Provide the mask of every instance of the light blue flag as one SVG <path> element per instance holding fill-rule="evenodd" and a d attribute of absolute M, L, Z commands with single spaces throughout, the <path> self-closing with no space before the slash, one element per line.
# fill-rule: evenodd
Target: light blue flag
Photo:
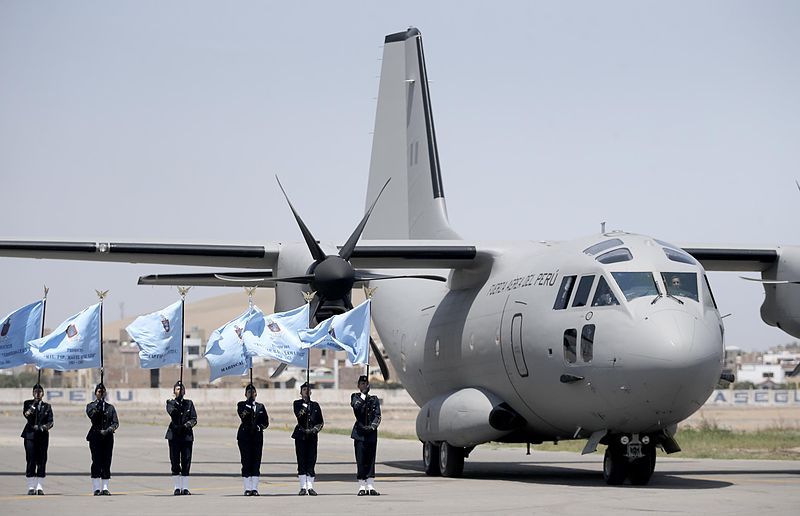
<path fill-rule="evenodd" d="M 345 351 L 351 363 L 356 364 L 366 364 L 368 360 L 368 352 L 370 332 L 370 311 L 371 301 L 367 300 L 344 314 L 336 315 L 322 322 L 313 329 L 298 332 L 303 343 L 302 346 L 308 348 L 312 347 Z"/>
<path fill-rule="evenodd" d="M 243 339 L 246 335 L 263 332 L 264 320 L 263 311 L 252 305 L 246 312 L 214 331 L 208 341 L 205 354 L 210 370 L 210 382 L 223 376 L 244 375 L 251 366 L 251 358 L 246 354 Z"/>
<path fill-rule="evenodd" d="M 309 305 L 305 305 L 289 311 L 265 316 L 264 323 L 260 330 L 245 334 L 244 343 L 248 356 L 266 357 L 299 367 L 307 367 L 308 351 L 301 346 L 301 342 L 298 336 L 299 331 L 308 329 Z"/>
<path fill-rule="evenodd" d="M 141 368 L 148 369 L 158 368 L 172 364 L 179 364 L 181 359 L 182 331 L 182 301 L 178 301 L 160 311 L 138 317 L 135 321 L 125 329 L 140 349 L 139 354 Z"/>
<path fill-rule="evenodd" d="M 44 337 L 29 341 L 31 361 L 39 368 L 50 368 L 55 370 L 64 371 L 88 368 L 97 368 L 101 367 L 100 350 L 100 318 L 101 302 L 89 307 L 60 324 L 53 332 Z"/>
<path fill-rule="evenodd" d="M 44 301 L 40 300 L 16 310 L 0 320 L 0 369 L 16 367 L 30 362 L 28 341 L 41 337 L 42 320 L 44 309 Z"/>

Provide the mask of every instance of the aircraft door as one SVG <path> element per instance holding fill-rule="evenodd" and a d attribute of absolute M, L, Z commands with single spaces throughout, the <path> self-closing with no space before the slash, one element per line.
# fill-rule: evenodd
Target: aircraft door
<path fill-rule="evenodd" d="M 509 299 L 506 304 L 503 314 L 503 318 L 501 326 L 501 351 L 505 367 L 510 379 L 521 378 L 525 378 L 529 376 L 529 368 L 525 357 L 524 326 L 524 310 L 526 303 L 519 301 L 513 301 Z"/>

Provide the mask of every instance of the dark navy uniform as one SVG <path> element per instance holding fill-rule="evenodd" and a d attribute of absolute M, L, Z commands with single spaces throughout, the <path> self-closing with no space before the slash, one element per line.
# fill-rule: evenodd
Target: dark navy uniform
<path fill-rule="evenodd" d="M 238 401 L 237 412 L 241 420 L 237 435 L 237 439 L 242 465 L 241 476 L 245 478 L 250 477 L 259 477 L 263 446 L 263 432 L 269 425 L 269 417 L 265 406 L 253 400 Z"/>
<path fill-rule="evenodd" d="M 381 421 L 381 415 L 380 402 L 376 396 L 359 392 L 351 394 L 351 405 L 356 420 L 351 433 L 351 437 L 354 441 L 355 455 L 357 466 L 357 478 L 360 484 L 359 495 L 364 491 L 368 491 L 362 494 L 378 494 L 373 487 L 375 472 L 375 463 L 378 435 L 377 429 Z"/>
<path fill-rule="evenodd" d="M 114 406 L 104 400 L 96 400 L 86 405 L 86 413 L 91 421 L 91 427 L 86 437 L 90 448 L 92 461 L 91 468 L 91 478 L 107 480 L 111 478 L 110 471 L 114 441 L 114 433 L 119 426 L 118 418 Z M 103 488 L 104 494 L 109 490 Z"/>
<path fill-rule="evenodd" d="M 192 448 L 194 439 L 193 428 L 197 423 L 197 415 L 192 400 L 181 398 L 166 400 L 166 410 L 171 419 L 164 438 L 168 440 L 172 476 L 188 477 L 191 464 Z"/>
<path fill-rule="evenodd" d="M 35 488 L 31 479 L 42 479 L 46 477 L 46 465 L 49 442 L 49 431 L 53 426 L 53 413 L 50 405 L 42 400 L 29 399 L 23 403 L 23 415 L 26 419 L 26 423 L 21 435 L 24 440 L 24 444 L 26 456 L 26 476 L 29 480 L 29 492 Z"/>
<path fill-rule="evenodd" d="M 295 441 L 295 446 L 298 469 L 298 475 L 311 477 L 312 486 L 315 475 L 315 466 L 317 458 L 318 436 L 324 425 L 324 421 L 321 406 L 316 402 L 311 400 L 307 401 L 301 399 L 293 401 L 293 411 L 298 421 L 291 436 Z"/>

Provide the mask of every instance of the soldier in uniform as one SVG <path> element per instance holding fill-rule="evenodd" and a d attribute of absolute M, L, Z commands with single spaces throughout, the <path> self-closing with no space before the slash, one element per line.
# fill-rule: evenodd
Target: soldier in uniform
<path fill-rule="evenodd" d="M 298 469 L 298 477 L 300 485 L 299 496 L 307 495 L 316 496 L 317 494 L 313 487 L 315 476 L 315 466 L 317 458 L 318 434 L 323 427 L 324 423 L 322 411 L 318 403 L 310 400 L 310 385 L 306 382 L 300 388 L 301 398 L 293 402 L 293 410 L 298 422 L 291 437 L 295 440 L 295 446 Z"/>
<path fill-rule="evenodd" d="M 245 496 L 259 496 L 258 487 L 263 446 L 263 432 L 269 425 L 269 419 L 267 411 L 264 405 L 255 401 L 257 394 L 254 384 L 248 384 L 245 389 L 245 400 L 237 403 L 237 412 L 241 420 L 237 435 L 237 441 L 240 452 L 240 457 L 242 466 L 241 473 L 243 480 Z"/>
<path fill-rule="evenodd" d="M 49 431 L 53 425 L 53 413 L 50 404 L 43 401 L 44 390 L 41 385 L 37 384 L 33 387 L 33 399 L 26 400 L 23 405 L 23 415 L 26 419 L 26 424 L 21 435 L 24 440 L 24 444 L 26 456 L 26 477 L 28 489 L 28 495 L 44 495 L 42 482 L 46 475 L 45 471 L 49 441 Z"/>
<path fill-rule="evenodd" d="M 379 497 L 380 493 L 374 489 L 375 463 L 377 444 L 377 430 L 381 420 L 381 412 L 379 400 L 376 396 L 369 395 L 369 384 L 367 376 L 361 375 L 358 380 L 358 392 L 351 394 L 351 405 L 356 419 L 350 436 L 354 440 L 355 454 L 357 466 L 357 477 L 359 484 L 358 496 L 370 495 Z"/>
<path fill-rule="evenodd" d="M 86 413 L 91 421 L 91 427 L 86 437 L 90 447 L 92 461 L 91 468 L 91 475 L 94 495 L 110 495 L 108 486 L 111 475 L 110 471 L 114 441 L 114 433 L 119 425 L 115 407 L 105 401 L 106 387 L 101 383 L 95 387 L 95 400 L 87 405 Z"/>
<path fill-rule="evenodd" d="M 171 419 L 165 437 L 168 441 L 172 475 L 174 484 L 174 495 L 191 495 L 188 486 L 189 474 L 194 436 L 193 435 L 193 428 L 197 423 L 197 415 L 192 401 L 184 398 L 185 394 L 185 387 L 179 380 L 173 387 L 174 399 L 166 400 L 166 410 Z"/>

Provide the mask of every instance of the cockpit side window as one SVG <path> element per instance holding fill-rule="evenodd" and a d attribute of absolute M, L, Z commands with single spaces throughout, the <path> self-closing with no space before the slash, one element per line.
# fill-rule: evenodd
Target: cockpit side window
<path fill-rule="evenodd" d="M 565 309 L 568 305 L 575 283 L 576 278 L 575 274 L 570 276 L 565 276 L 562 280 L 553 308 L 555 310 Z"/>
<path fill-rule="evenodd" d="M 586 305 L 588 300 L 592 285 L 594 281 L 594 275 L 589 275 L 581 277 L 576 293 L 575 298 L 572 304 L 572 307 L 581 307 Z"/>
<path fill-rule="evenodd" d="M 664 247 L 663 250 L 668 259 L 672 261 L 694 265 L 697 265 L 697 261 L 690 255 L 680 250 Z"/>
<path fill-rule="evenodd" d="M 704 304 L 710 308 L 718 310 L 718 308 L 710 286 L 707 275 L 703 274 L 703 290 Z"/>
<path fill-rule="evenodd" d="M 585 249 L 583 252 L 588 255 L 593 256 L 601 252 L 618 246 L 623 245 L 623 241 L 617 238 L 613 238 L 593 245 Z"/>
<path fill-rule="evenodd" d="M 601 263 L 608 264 L 616 263 L 620 262 L 629 261 L 633 259 L 633 257 L 629 249 L 625 248 L 619 248 L 621 249 L 616 249 L 603 254 L 597 257 L 596 260 Z"/>
<path fill-rule="evenodd" d="M 563 338 L 564 355 L 565 359 L 568 363 L 575 363 L 577 360 L 577 330 L 573 328 L 565 330 Z"/>
<path fill-rule="evenodd" d="M 698 301 L 698 292 L 697 273 L 673 272 L 663 272 L 662 277 L 667 290 L 667 294 L 672 296 L 689 298 Z"/>
<path fill-rule="evenodd" d="M 592 302 L 592 307 L 605 306 L 619 305 L 619 303 L 609 286 L 604 277 L 601 276 Z"/>
<path fill-rule="evenodd" d="M 659 292 L 652 273 L 648 272 L 611 272 L 612 276 L 625 296 L 628 301 L 645 296 L 658 296 Z"/>

